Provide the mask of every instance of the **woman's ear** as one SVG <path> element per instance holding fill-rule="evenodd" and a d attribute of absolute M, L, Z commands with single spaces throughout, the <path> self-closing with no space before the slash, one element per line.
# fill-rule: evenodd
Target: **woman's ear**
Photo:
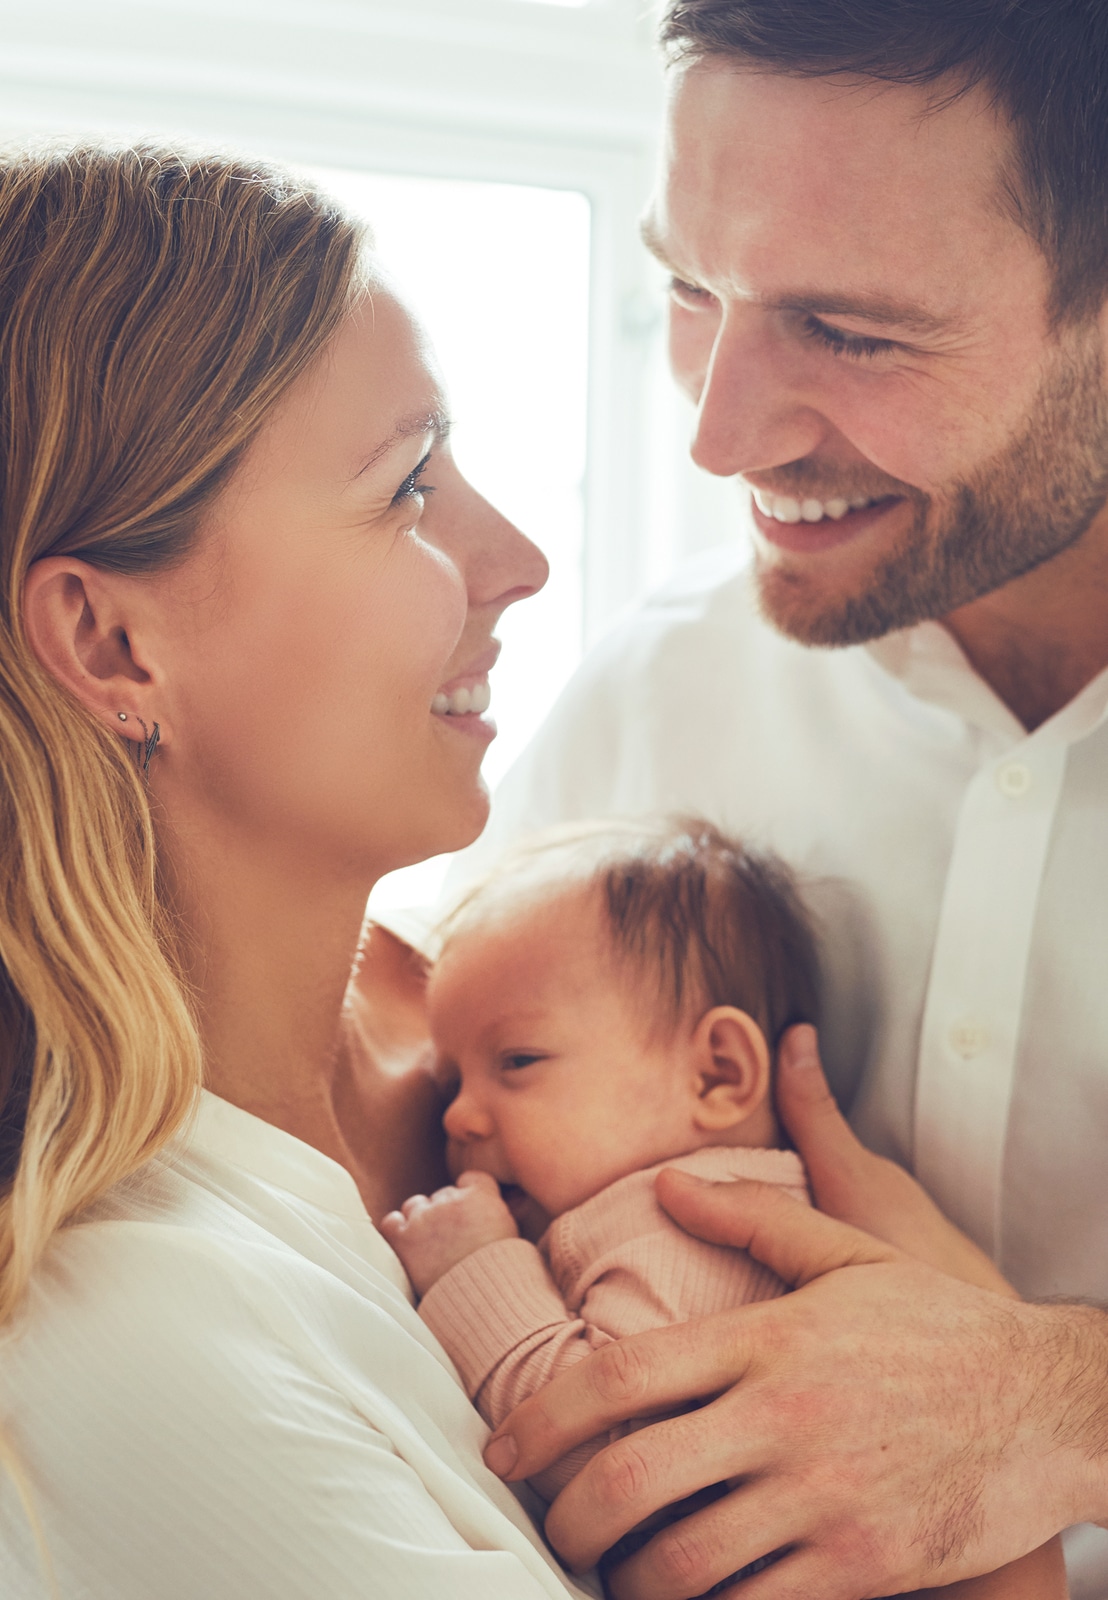
<path fill-rule="evenodd" d="M 692 1116 L 696 1127 L 708 1131 L 722 1131 L 744 1122 L 767 1101 L 770 1083 L 770 1063 L 768 1047 L 761 1028 L 748 1013 L 731 1006 L 718 1006 L 707 1012 L 698 1023 L 691 1039 L 696 1101 Z"/>
<path fill-rule="evenodd" d="M 126 591 L 113 577 L 80 560 L 64 557 L 46 557 L 30 566 L 23 592 L 23 619 L 30 647 L 42 667 L 115 733 L 138 742 L 144 741 L 143 720 L 150 726 L 158 719 L 150 702 L 154 686 L 152 675 L 135 657 L 129 634 Z"/>

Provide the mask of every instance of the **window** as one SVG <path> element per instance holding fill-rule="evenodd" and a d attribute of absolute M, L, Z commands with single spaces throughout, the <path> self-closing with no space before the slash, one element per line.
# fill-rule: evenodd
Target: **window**
<path fill-rule="evenodd" d="M 0 138 L 40 133 L 179 136 L 238 147 L 325 172 L 330 185 L 374 220 L 382 249 L 421 307 L 442 355 L 459 416 L 458 453 L 477 483 L 547 547 L 554 571 L 547 595 L 504 624 L 505 654 L 494 689 L 505 736 L 489 760 L 492 777 L 545 708 L 581 643 L 589 643 L 623 605 L 669 570 L 677 556 L 726 537 L 739 518 L 734 492 L 695 473 L 686 460 L 687 419 L 664 374 L 662 286 L 637 237 L 637 222 L 652 180 L 661 77 L 642 0 L 40 0 L 9 11 L 0 70 Z M 542 367 L 533 408 L 542 424 L 528 430 L 522 408 L 503 404 Z M 548 302 L 540 319 L 527 286 L 541 286 Z M 488 258 L 495 239 L 499 275 Z"/>

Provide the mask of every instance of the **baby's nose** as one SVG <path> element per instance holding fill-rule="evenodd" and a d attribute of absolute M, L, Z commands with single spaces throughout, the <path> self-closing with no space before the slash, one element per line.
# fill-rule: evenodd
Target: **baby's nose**
<path fill-rule="evenodd" d="M 466 1143 L 491 1137 L 493 1130 L 492 1120 L 475 1099 L 463 1086 L 443 1116 L 443 1126 L 449 1140 L 460 1143 Z"/>

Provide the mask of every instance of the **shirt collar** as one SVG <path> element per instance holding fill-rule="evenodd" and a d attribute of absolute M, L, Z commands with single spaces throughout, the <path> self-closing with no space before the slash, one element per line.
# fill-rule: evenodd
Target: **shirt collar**
<path fill-rule="evenodd" d="M 952 711 L 963 720 L 1003 739 L 1008 745 L 1032 738 L 1042 743 L 1073 743 L 1089 734 L 1108 717 L 1108 669 L 1100 673 L 1070 702 L 1031 735 L 973 667 L 953 636 L 938 622 L 928 621 L 871 642 L 865 648 L 872 659 L 917 699 Z"/>
<path fill-rule="evenodd" d="M 187 1137 L 190 1151 L 211 1154 L 330 1213 L 365 1222 L 368 1214 L 352 1176 L 341 1164 L 291 1134 L 238 1107 L 207 1090 L 202 1090 L 194 1122 Z"/>

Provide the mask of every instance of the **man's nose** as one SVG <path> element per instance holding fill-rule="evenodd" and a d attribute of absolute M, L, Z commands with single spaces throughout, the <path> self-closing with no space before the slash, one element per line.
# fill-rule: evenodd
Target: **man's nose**
<path fill-rule="evenodd" d="M 793 356 L 757 308 L 729 308 L 721 320 L 701 391 L 691 454 L 698 465 L 715 475 L 726 477 L 779 467 L 811 455 L 828 434 L 830 426 L 805 396 L 793 370 Z"/>

